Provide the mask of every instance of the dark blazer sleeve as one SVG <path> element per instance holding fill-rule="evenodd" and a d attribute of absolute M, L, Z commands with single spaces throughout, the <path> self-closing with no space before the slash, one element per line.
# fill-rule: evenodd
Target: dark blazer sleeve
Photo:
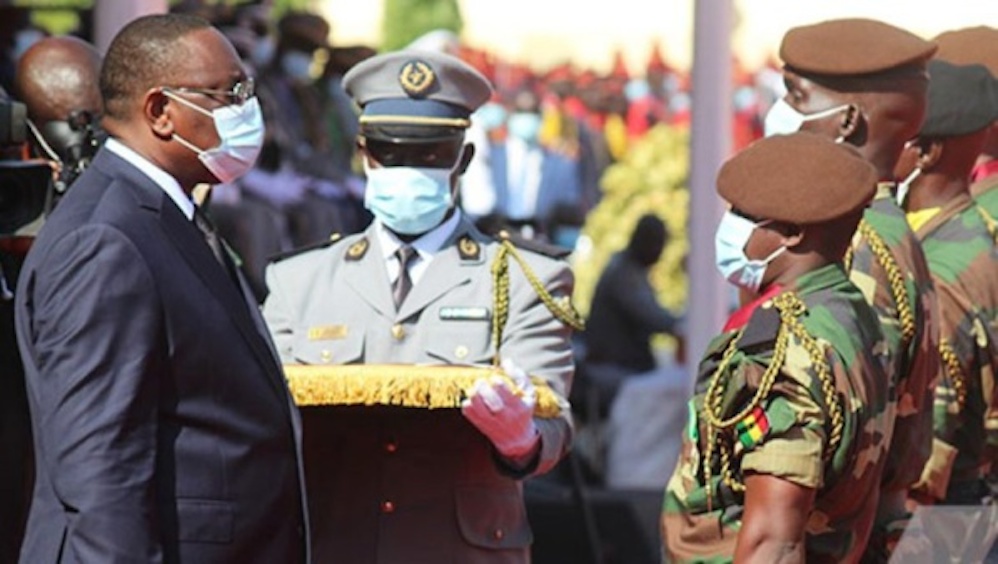
<path fill-rule="evenodd" d="M 647 273 L 639 269 L 628 266 L 614 273 L 610 279 L 611 285 L 608 293 L 632 324 L 642 328 L 646 331 L 655 333 L 672 332 L 675 328 L 676 320 L 659 302 L 647 278 Z"/>
<path fill-rule="evenodd" d="M 44 460 L 56 493 L 68 516 L 63 552 L 73 562 L 161 562 L 162 550 L 157 532 L 155 501 L 155 469 L 158 386 L 166 351 L 156 350 L 163 324 L 155 283 L 139 249 L 119 231 L 106 225 L 89 225 L 68 234 L 43 257 L 45 277 L 33 280 L 28 304 L 40 382 L 37 392 L 37 439 L 50 459 Z"/>

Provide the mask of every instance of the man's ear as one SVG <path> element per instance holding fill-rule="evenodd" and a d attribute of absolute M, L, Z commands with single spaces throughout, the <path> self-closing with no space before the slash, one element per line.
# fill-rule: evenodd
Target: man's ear
<path fill-rule="evenodd" d="M 475 154 L 475 146 L 471 143 L 464 144 L 463 150 L 457 170 L 458 175 L 463 175 L 466 171 Z"/>
<path fill-rule="evenodd" d="M 841 139 L 848 139 L 855 134 L 865 119 L 860 109 L 856 104 L 850 103 L 842 114 L 838 128 L 838 134 Z"/>
<path fill-rule="evenodd" d="M 804 240 L 805 229 L 803 226 L 792 224 L 783 224 L 786 226 L 780 230 L 782 244 L 788 248 L 793 248 L 800 244 Z"/>
<path fill-rule="evenodd" d="M 942 142 L 937 139 L 926 139 L 918 141 L 918 148 L 919 154 L 917 163 L 918 167 L 924 171 L 930 170 L 934 165 L 938 163 L 942 156 L 944 151 Z"/>
<path fill-rule="evenodd" d="M 172 119 L 169 99 L 160 88 L 154 88 L 146 92 L 143 99 L 143 116 L 156 136 L 167 139 L 171 138 L 174 132 L 174 125 Z"/>

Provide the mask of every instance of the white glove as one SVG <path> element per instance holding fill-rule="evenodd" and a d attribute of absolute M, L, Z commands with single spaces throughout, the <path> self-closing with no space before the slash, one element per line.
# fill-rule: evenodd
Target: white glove
<path fill-rule="evenodd" d="M 534 406 L 536 402 L 536 391 L 528 376 L 511 362 L 503 361 L 502 368 L 524 394 L 517 396 L 503 378 L 498 376 L 478 379 L 472 387 L 470 395 L 462 403 L 462 414 L 490 440 L 500 454 L 507 458 L 516 458 L 525 456 L 535 448 L 540 438 L 538 431 L 533 419 Z"/>

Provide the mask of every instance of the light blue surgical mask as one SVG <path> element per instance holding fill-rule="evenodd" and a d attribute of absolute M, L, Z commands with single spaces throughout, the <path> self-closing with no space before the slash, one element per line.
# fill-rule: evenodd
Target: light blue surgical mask
<path fill-rule="evenodd" d="M 472 116 L 472 120 L 479 123 L 486 131 L 491 131 L 503 125 L 506 120 L 507 114 L 506 110 L 503 105 L 495 102 L 488 102 L 479 108 Z"/>
<path fill-rule="evenodd" d="M 767 267 L 772 260 L 787 250 L 783 245 L 763 260 L 748 259 L 744 250 L 754 230 L 759 225 L 728 210 L 722 217 L 715 235 L 715 260 L 717 268 L 724 278 L 731 283 L 754 293 L 759 291 Z"/>
<path fill-rule="evenodd" d="M 536 143 L 541 126 L 541 117 L 538 113 L 524 112 L 515 112 L 509 118 L 507 125 L 509 134 L 531 144 Z"/>
<path fill-rule="evenodd" d="M 244 103 L 222 106 L 209 111 L 165 89 L 165 95 L 190 108 L 212 118 L 220 141 L 218 146 L 203 150 L 174 132 L 173 137 L 180 144 L 195 152 L 204 166 L 222 183 L 230 183 L 242 176 L 252 168 L 262 148 L 265 135 L 265 126 L 261 109 L 258 100 L 255 96 Z"/>
<path fill-rule="evenodd" d="M 365 158 L 364 165 L 367 176 L 365 196 L 365 207 L 387 227 L 398 234 L 415 235 L 426 233 L 441 223 L 452 204 L 451 186 L 450 179 L 453 169 L 399 166 L 371 168 Z"/>
<path fill-rule="evenodd" d="M 285 74 L 294 80 L 301 82 L 310 82 L 312 79 L 310 72 L 313 58 L 311 54 L 297 51 L 293 51 L 284 54 L 281 59 L 281 67 Z"/>
<path fill-rule="evenodd" d="M 784 98 L 780 98 L 771 107 L 764 120 L 764 133 L 766 137 L 781 134 L 797 133 L 805 122 L 826 118 L 847 109 L 849 105 L 845 104 L 810 114 L 803 114 L 792 107 Z M 841 142 L 841 138 L 836 141 Z"/>

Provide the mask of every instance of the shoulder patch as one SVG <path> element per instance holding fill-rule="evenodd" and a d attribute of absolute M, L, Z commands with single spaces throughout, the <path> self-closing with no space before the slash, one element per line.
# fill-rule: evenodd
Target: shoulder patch
<path fill-rule="evenodd" d="M 566 259 L 571 253 L 571 249 L 566 248 L 526 238 L 515 232 L 511 232 L 507 230 L 501 230 L 496 237 L 500 240 L 507 240 L 518 248 L 530 251 L 553 258 L 560 259 Z"/>
<path fill-rule="evenodd" d="M 314 250 L 331 246 L 342 240 L 342 236 L 338 233 L 333 233 L 328 239 L 300 247 L 270 256 L 267 262 L 274 263 Z"/>
<path fill-rule="evenodd" d="M 347 250 L 345 260 L 350 261 L 357 261 L 364 257 L 370 246 L 368 239 L 363 237 L 352 244 Z"/>
<path fill-rule="evenodd" d="M 748 321 L 738 345 L 738 348 L 745 350 L 774 342 L 781 326 L 781 320 L 779 312 L 770 299 L 757 307 Z"/>

